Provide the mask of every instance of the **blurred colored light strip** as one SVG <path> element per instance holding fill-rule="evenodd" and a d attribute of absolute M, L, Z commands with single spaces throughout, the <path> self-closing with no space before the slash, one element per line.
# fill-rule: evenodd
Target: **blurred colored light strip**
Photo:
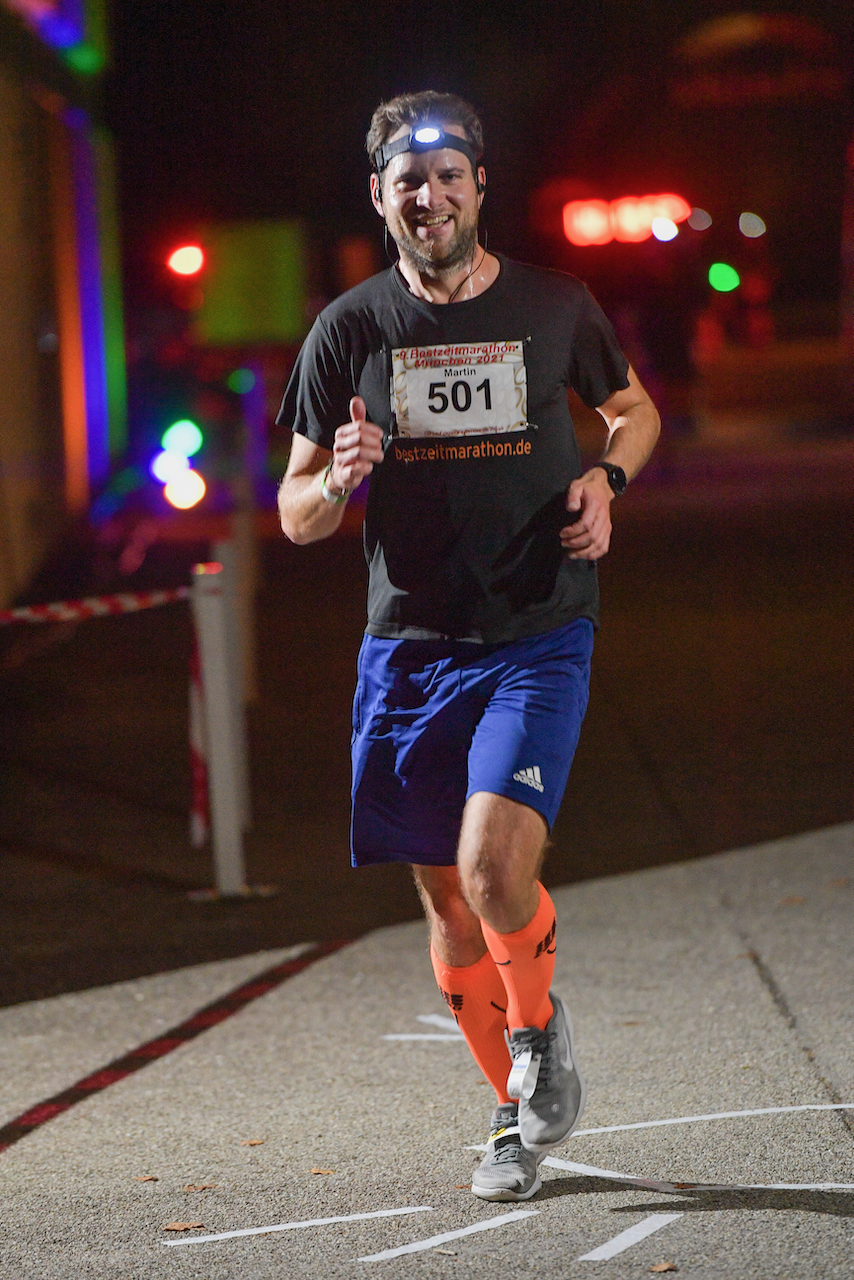
<path fill-rule="evenodd" d="M 65 118 L 71 130 L 72 140 L 77 239 L 78 270 L 85 384 L 88 468 L 90 484 L 98 487 L 109 475 L 109 428 L 106 362 L 104 336 L 105 328 L 102 296 L 100 239 L 98 220 L 96 172 L 88 118 L 83 111 L 66 111 Z"/>
<path fill-rule="evenodd" d="M 15 0 L 12 7 L 23 13 L 32 27 L 45 42 L 60 53 L 65 61 L 76 71 L 85 75 L 92 75 L 102 71 L 106 61 L 106 48 L 102 0 Z"/>
<path fill-rule="evenodd" d="M 603 245 L 615 240 L 625 243 L 639 243 L 651 238 L 653 219 L 666 218 L 675 225 L 689 218 L 692 209 L 683 198 L 672 192 L 640 197 L 625 197 L 609 202 L 597 199 L 568 202 L 563 208 L 563 225 L 566 238 L 577 246 Z"/>
<path fill-rule="evenodd" d="M 127 385 L 119 235 L 116 212 L 118 205 L 112 143 L 106 129 L 96 126 L 91 136 L 96 170 L 96 188 L 101 264 L 101 292 L 104 329 L 103 333 L 109 443 L 109 452 L 113 459 L 120 457 L 127 447 Z"/>
<path fill-rule="evenodd" d="M 64 50 L 82 42 L 85 34 L 85 13 L 84 0 L 58 0 L 47 13 L 44 4 L 23 5 L 30 13 L 35 26 L 42 38 L 54 48 Z"/>
<path fill-rule="evenodd" d="M 68 510 L 76 515 L 85 511 L 89 498 L 85 377 L 78 273 L 76 215 L 71 144 L 68 130 L 57 116 L 50 115 L 48 119 L 51 192 L 54 221 L 54 240 L 61 396 L 65 466 L 65 499 Z"/>

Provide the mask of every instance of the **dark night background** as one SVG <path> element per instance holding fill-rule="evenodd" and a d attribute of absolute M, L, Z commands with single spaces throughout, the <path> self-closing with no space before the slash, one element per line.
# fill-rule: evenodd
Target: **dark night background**
<path fill-rule="evenodd" d="M 672 188 L 700 205 L 719 182 L 733 183 L 738 168 L 771 162 L 768 153 L 787 147 L 796 172 L 804 149 L 814 170 L 788 234 L 790 253 L 807 258 L 797 286 L 827 296 L 837 289 L 842 157 L 851 111 L 818 107 L 806 121 L 795 105 L 777 137 L 756 113 L 746 129 L 744 113 L 679 121 L 667 93 L 675 44 L 704 21 L 736 13 L 778 13 L 813 19 L 833 38 L 841 68 L 850 68 L 854 25 L 850 3 L 808 0 L 788 6 L 731 0 L 592 0 L 529 5 L 495 0 L 487 6 L 458 0 L 377 0 L 370 7 L 352 0 L 241 0 L 167 0 L 154 6 L 116 0 L 111 14 L 114 67 L 107 85 L 108 117 L 117 137 L 130 308 L 155 288 L 165 249 L 202 218 L 301 216 L 323 237 L 372 232 L 379 239 L 379 223 L 368 202 L 364 134 L 377 101 L 403 90 L 424 87 L 455 91 L 475 103 L 485 122 L 489 192 L 485 210 L 492 246 L 521 257 L 588 273 L 596 264 L 557 241 L 546 243 L 531 230 L 528 197 L 544 181 L 565 176 L 587 181 L 604 197 Z"/>

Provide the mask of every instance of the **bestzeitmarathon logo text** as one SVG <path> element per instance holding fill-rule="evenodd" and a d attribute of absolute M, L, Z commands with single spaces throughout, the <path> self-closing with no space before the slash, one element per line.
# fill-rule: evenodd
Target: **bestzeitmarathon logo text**
<path fill-rule="evenodd" d="M 462 444 L 456 445 L 438 443 L 427 446 L 415 445 L 404 447 L 395 441 L 393 445 L 395 460 L 407 463 L 419 461 L 480 459 L 490 457 L 505 457 L 531 454 L 532 445 L 530 440 L 526 439 L 515 442 L 493 442 L 489 440 L 467 445 Z"/>

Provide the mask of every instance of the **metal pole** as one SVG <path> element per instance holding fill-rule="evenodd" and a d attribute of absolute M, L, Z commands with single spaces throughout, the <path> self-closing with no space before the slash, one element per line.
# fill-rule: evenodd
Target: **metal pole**
<path fill-rule="evenodd" d="M 189 692 L 189 741 L 191 776 L 190 838 L 194 848 L 203 848 L 210 835 L 209 789 L 208 774 L 208 754 L 198 636 L 194 626 L 193 645 L 191 654 Z"/>
<path fill-rule="evenodd" d="M 217 890 L 222 896 L 246 894 L 242 835 L 240 777 L 235 726 L 233 680 L 230 672 L 228 635 L 222 566 L 216 563 L 193 566 L 192 606 L 199 641 L 208 756 L 215 879 Z"/>

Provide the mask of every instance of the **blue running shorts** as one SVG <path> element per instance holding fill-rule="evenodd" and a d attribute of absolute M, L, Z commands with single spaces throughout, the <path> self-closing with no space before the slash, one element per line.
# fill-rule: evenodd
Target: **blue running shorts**
<path fill-rule="evenodd" d="M 588 700 L 593 625 L 585 618 L 564 626 L 508 644 L 487 646 L 465 641 L 400 640 L 364 636 L 358 660 L 358 679 L 353 711 L 351 853 L 353 867 L 395 861 L 434 865 L 454 865 L 464 804 L 472 793 L 486 791 L 517 800 L 540 812 L 551 830 L 563 796 Z"/>

